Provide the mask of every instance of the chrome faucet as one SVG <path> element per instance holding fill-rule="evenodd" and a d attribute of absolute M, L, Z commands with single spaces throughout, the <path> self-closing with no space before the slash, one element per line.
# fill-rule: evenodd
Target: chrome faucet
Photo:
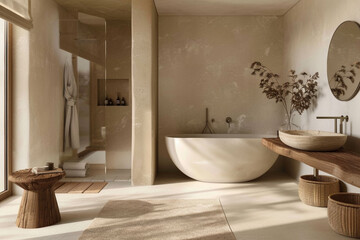
<path fill-rule="evenodd" d="M 333 117 L 327 117 L 329 116 L 323 117 L 315 117 L 318 119 L 334 119 L 334 132 L 337 133 L 338 131 L 338 127 L 337 120 L 340 120 L 339 129 L 340 127 L 340 133 L 343 134 L 343 125 L 344 121 L 347 122 L 349 121 L 349 117 L 347 115 L 345 116 L 342 115 L 338 117 L 337 116 Z"/>

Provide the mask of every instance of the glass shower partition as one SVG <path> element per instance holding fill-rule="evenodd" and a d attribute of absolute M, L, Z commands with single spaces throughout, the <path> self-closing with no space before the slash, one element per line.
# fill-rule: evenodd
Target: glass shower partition
<path fill-rule="evenodd" d="M 131 162 L 131 155 L 132 113 L 131 107 L 132 103 L 131 94 L 131 17 L 119 16 L 118 19 L 108 19 L 106 23 L 106 46 L 107 50 L 106 59 L 106 72 L 107 76 L 106 83 L 106 92 L 107 96 L 113 103 L 106 107 L 106 126 L 107 130 L 106 145 L 106 164 L 110 174 L 115 179 L 127 180 L 130 176 Z"/>
<path fill-rule="evenodd" d="M 72 58 L 66 61 L 71 61 L 78 88 L 78 94 L 77 103 L 79 124 L 80 146 L 78 149 L 72 151 L 80 161 L 97 166 L 97 171 L 106 171 L 106 153 L 105 155 L 106 138 L 105 105 L 108 104 L 106 96 L 106 20 L 103 18 L 67 9 L 61 14 L 60 25 L 60 48 L 71 54 Z M 103 172 L 97 175 L 105 175 Z"/>
<path fill-rule="evenodd" d="M 131 131 L 132 127 L 131 70 L 131 4 L 128 4 L 121 14 L 106 19 L 99 17 L 102 13 L 98 11 L 96 16 L 81 12 L 74 9 L 64 8 L 60 22 L 60 48 L 72 54 L 72 61 L 79 89 L 77 105 L 79 115 L 80 147 L 76 152 L 80 160 L 96 166 L 97 170 L 108 169 L 108 175 L 98 172 L 96 179 L 101 180 L 115 179 L 130 180 L 131 158 Z"/>

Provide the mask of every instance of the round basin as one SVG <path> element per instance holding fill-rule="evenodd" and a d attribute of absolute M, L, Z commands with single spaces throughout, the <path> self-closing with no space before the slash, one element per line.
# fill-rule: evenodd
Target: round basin
<path fill-rule="evenodd" d="M 279 136 L 281 141 L 285 144 L 291 147 L 302 150 L 309 151 L 333 151 L 337 150 L 343 146 L 347 140 L 347 136 L 344 134 L 342 134 L 322 131 L 312 130 L 290 130 L 286 131 L 279 131 Z"/>

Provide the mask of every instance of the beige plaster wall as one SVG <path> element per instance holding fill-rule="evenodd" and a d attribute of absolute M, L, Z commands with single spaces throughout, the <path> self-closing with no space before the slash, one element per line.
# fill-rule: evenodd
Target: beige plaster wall
<path fill-rule="evenodd" d="M 107 82 L 107 92 L 112 94 L 110 95 L 115 102 L 117 92 L 119 92 L 120 97 L 124 97 L 127 102 L 128 106 L 123 106 L 105 107 L 106 123 L 106 166 L 110 169 L 131 169 L 131 128 L 132 124 L 131 115 L 131 100 L 130 96 L 131 76 L 131 21 L 107 20 L 106 24 L 107 28 L 107 53 L 106 58 L 107 62 L 106 66 L 107 70 L 107 79 L 125 79 L 119 82 L 111 80 Z M 126 79 L 128 80 L 126 90 L 122 85 Z"/>
<path fill-rule="evenodd" d="M 158 135 L 159 171 L 177 171 L 167 152 L 165 142 L 165 136 L 174 134 L 201 133 L 205 125 L 205 107 L 209 108 L 210 119 L 215 119 L 212 125 L 216 133 L 244 133 L 275 134 L 283 120 L 282 106 L 274 101 L 269 101 L 259 88 L 259 82 L 251 76 L 250 65 L 257 59 L 277 73 L 282 73 L 283 45 L 283 22 L 281 17 L 267 16 L 160 16 L 159 21 L 159 124 Z M 229 127 L 225 120 L 228 116 L 232 118 L 234 123 Z"/>
<path fill-rule="evenodd" d="M 360 124 L 360 114 L 359 110 L 360 98 L 360 94 L 350 101 L 346 102 L 342 102 L 336 99 L 332 94 L 328 86 L 327 71 L 327 56 L 328 50 L 332 36 L 336 29 L 342 22 L 350 20 L 356 21 L 360 23 L 360 5 L 358 0 L 302 0 L 291 10 L 284 16 L 284 69 L 288 69 L 292 68 L 301 71 L 305 71 L 313 73 L 318 71 L 320 74 L 319 86 L 320 92 L 319 98 L 315 107 L 303 115 L 298 121 L 302 129 L 315 129 L 327 131 L 334 131 L 333 120 L 316 120 L 316 116 L 332 116 L 349 115 L 350 120 L 346 127 L 346 134 L 350 135 L 346 148 L 359 152 Z M 287 170 L 292 176 L 297 177 L 304 174 L 312 174 L 312 168 L 291 160 L 285 161 Z M 348 185 L 348 191 L 360 191 L 360 189 Z"/>
<path fill-rule="evenodd" d="M 59 49 L 59 12 L 63 10 L 53 1 L 32 1 L 32 13 L 34 26 L 30 31 L 14 26 L 13 37 L 14 45 L 13 50 L 13 129 L 13 170 L 17 170 L 37 166 L 42 166 L 48 161 L 53 161 L 57 167 L 62 154 L 63 138 L 64 102 L 63 97 L 63 68 L 66 57 L 72 57 Z"/>
<path fill-rule="evenodd" d="M 132 3 L 132 97 L 132 184 L 135 185 L 148 185 L 153 184 L 155 176 L 156 159 L 157 111 L 157 68 L 158 70 L 157 61 L 157 41 L 158 15 L 153 0 L 133 0 Z"/>

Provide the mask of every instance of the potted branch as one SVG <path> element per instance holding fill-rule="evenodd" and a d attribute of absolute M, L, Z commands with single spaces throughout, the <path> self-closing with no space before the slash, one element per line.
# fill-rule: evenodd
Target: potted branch
<path fill-rule="evenodd" d="M 286 127 L 289 131 L 294 127 L 298 128 L 299 127 L 292 123 L 292 119 L 295 112 L 296 112 L 300 115 L 311 106 L 313 102 L 317 97 L 317 79 L 320 77 L 318 72 L 312 75 L 304 72 L 299 75 L 297 75 L 295 70 L 290 70 L 289 81 L 280 84 L 280 76 L 271 72 L 270 70 L 259 62 L 255 62 L 251 64 L 252 74 L 256 76 L 261 80 L 259 86 L 268 99 L 275 99 L 276 103 L 280 103 L 283 105 L 286 115 Z"/>

